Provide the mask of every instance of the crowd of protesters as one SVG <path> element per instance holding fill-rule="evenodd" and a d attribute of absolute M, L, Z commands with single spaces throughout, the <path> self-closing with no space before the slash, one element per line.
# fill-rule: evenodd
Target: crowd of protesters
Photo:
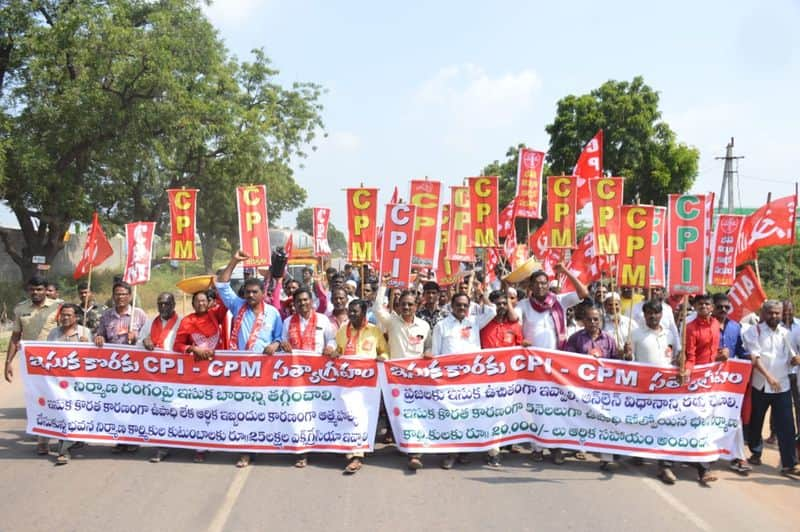
<path fill-rule="evenodd" d="M 231 287 L 232 272 L 249 257 L 238 251 L 217 275 L 212 288 L 192 294 L 192 314 L 178 317 L 173 293 L 158 294 L 156 315 L 149 318 L 141 308 L 131 306 L 131 286 L 116 278 L 108 307 L 97 303 L 87 284 L 79 285 L 77 304 L 60 300 L 58 287 L 37 276 L 27 283 L 29 298 L 15 307 L 13 331 L 5 364 L 5 378 L 10 382 L 14 375 L 14 361 L 21 339 L 133 345 L 182 353 L 200 360 L 210 360 L 219 349 L 274 355 L 299 350 L 331 357 L 364 356 L 378 359 L 425 358 L 510 346 L 547 348 L 666 367 L 681 367 L 681 379 L 688 378 L 694 366 L 734 358 L 752 360 L 750 417 L 741 434 L 752 452 L 748 459 L 736 458 L 727 467 L 746 476 L 754 465 L 761 465 L 763 424 L 770 409 L 770 436 L 765 442 L 778 444 L 782 474 L 800 478 L 795 439 L 800 420 L 797 367 L 800 362 L 800 321 L 794 318 L 792 301 L 766 300 L 759 315 L 749 315 L 740 323 L 729 319 L 730 301 L 724 293 L 697 295 L 687 307 L 660 288 L 648 289 L 647 296 L 624 286 L 618 293 L 606 282 L 587 287 L 561 265 L 555 268 L 573 289 L 562 293 L 544 271 L 532 272 L 523 283 L 486 282 L 481 272 L 466 272 L 451 286 L 443 286 L 420 271 L 407 289 L 392 289 L 371 270 L 346 266 L 342 272 L 330 267 L 321 276 L 308 267 L 300 277 L 246 275 L 238 290 Z M 80 442 L 58 441 L 56 464 L 65 465 Z M 554 464 L 563 464 L 566 458 L 586 459 L 583 453 L 550 448 L 549 454 Z M 699 482 L 705 485 L 718 479 L 709 463 L 695 463 Z M 668 485 L 676 481 L 672 462 L 659 461 L 658 478 Z M 345 474 L 357 473 L 363 465 L 364 453 L 347 454 Z M 444 455 L 440 466 L 446 469 L 471 460 L 468 454 Z M 490 467 L 500 467 L 501 448 L 491 449 L 485 459 Z M 424 467 L 421 454 L 409 454 L 406 467 L 415 471 Z M 609 470 L 617 466 L 617 456 L 600 455 L 601 468 Z M 39 437 L 36 452 L 50 454 L 50 441 Z M 168 457 L 168 449 L 157 448 L 149 461 L 158 462 Z M 137 452 L 137 445 L 119 444 L 112 452 Z M 534 461 L 543 461 L 544 451 L 533 444 L 531 454 Z M 245 453 L 236 460 L 237 467 L 247 467 L 253 458 Z M 309 457 L 298 454 L 295 467 L 306 467 Z M 207 452 L 196 451 L 194 461 L 203 463 Z M 384 443 L 392 443 L 391 429 L 387 427 Z M 510 452 L 520 452 L 520 447 L 511 445 Z"/>

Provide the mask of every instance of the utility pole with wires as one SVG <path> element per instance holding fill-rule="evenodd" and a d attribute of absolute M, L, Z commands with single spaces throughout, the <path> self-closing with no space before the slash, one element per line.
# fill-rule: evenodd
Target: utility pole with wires
<path fill-rule="evenodd" d="M 732 213 L 734 208 L 734 180 L 737 191 L 738 189 L 738 160 L 744 158 L 744 156 L 733 156 L 734 138 L 732 137 L 727 145 L 725 157 L 716 157 L 715 159 L 725 161 L 724 166 L 722 185 L 717 212 L 721 213 L 723 212 Z M 739 204 L 741 204 L 741 198 L 739 198 Z"/>

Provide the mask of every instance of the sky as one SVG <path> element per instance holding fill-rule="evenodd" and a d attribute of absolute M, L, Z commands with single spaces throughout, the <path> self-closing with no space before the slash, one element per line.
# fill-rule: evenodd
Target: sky
<path fill-rule="evenodd" d="M 318 137 L 307 159 L 295 163 L 295 178 L 308 192 L 307 206 L 331 206 L 332 222 L 346 229 L 345 188 L 362 184 L 381 188 L 380 202 L 388 199 L 395 184 L 406 198 L 409 179 L 429 177 L 454 186 L 495 160 L 504 160 L 507 147 L 521 143 L 546 151 L 550 139 L 543 128 L 554 119 L 557 101 L 564 96 L 585 94 L 609 80 L 629 80 L 639 75 L 660 94 L 661 115 L 682 142 L 700 149 L 699 175 L 691 191 L 720 193 L 724 154 L 727 141 L 735 136 L 735 154 L 746 156 L 739 163 L 739 205 L 755 207 L 764 203 L 768 191 L 776 197 L 792 194 L 800 173 L 796 169 L 800 112 L 800 30 L 800 0 L 629 2 L 456 1 L 387 3 L 371 1 L 219 0 L 205 10 L 230 52 L 245 61 L 253 48 L 262 47 L 280 72 L 280 82 L 311 81 L 325 86 L 323 118 L 327 137 Z M 281 217 L 278 224 L 294 226 L 294 212 Z"/>

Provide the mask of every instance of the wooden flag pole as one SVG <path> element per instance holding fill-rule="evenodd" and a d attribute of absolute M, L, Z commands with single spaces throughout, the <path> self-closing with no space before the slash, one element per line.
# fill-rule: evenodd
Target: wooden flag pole
<path fill-rule="evenodd" d="M 686 322 L 688 315 L 688 295 L 684 295 L 682 303 L 682 312 L 683 316 L 682 319 L 681 342 L 681 349 L 679 355 L 679 367 L 681 378 L 685 369 L 686 356 L 685 352 L 686 344 Z"/>
<path fill-rule="evenodd" d="M 786 298 L 791 299 L 792 296 L 791 289 L 792 268 L 793 264 L 793 250 L 795 245 L 796 239 L 796 220 L 793 228 L 792 226 L 792 240 L 790 246 L 788 257 L 788 262 L 786 276 Z M 796 181 L 795 186 L 795 197 L 797 200 L 798 192 L 798 184 Z"/>
<path fill-rule="evenodd" d="M 187 295 L 185 291 L 181 290 L 182 294 L 182 313 L 185 317 L 186 313 L 186 307 Z M 182 261 L 182 280 L 186 280 L 186 265 L 185 261 Z"/>
<path fill-rule="evenodd" d="M 91 294 L 91 285 L 92 277 L 93 265 L 90 261 L 87 283 L 87 291 Z M 87 320 L 87 314 L 89 309 L 88 305 L 90 300 L 85 301 L 84 314 L 84 326 L 86 326 Z"/>

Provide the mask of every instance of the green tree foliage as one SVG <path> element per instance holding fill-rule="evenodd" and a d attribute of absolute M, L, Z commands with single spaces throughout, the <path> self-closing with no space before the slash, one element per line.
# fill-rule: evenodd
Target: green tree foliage
<path fill-rule="evenodd" d="M 8 182 L 2 197 L 17 216 L 26 243 L 20 250 L 4 241 L 10 255 L 27 276 L 32 255 L 44 255 L 50 260 L 63 245 L 62 236 L 73 220 L 89 221 L 93 209 L 102 210 L 105 219 L 117 224 L 138 220 L 155 220 L 163 225 L 168 219 L 166 189 L 183 186 L 199 188 L 198 224 L 208 268 L 218 241 L 235 237 L 235 185 L 267 183 L 270 217 L 276 219 L 282 211 L 302 205 L 306 194 L 294 181 L 289 164 L 322 126 L 318 99 L 322 90 L 317 85 L 298 83 L 286 89 L 276 82 L 277 73 L 262 50 L 255 51 L 252 62 L 240 62 L 230 57 L 196 0 L 88 0 L 76 1 L 54 0 L 47 2 L 17 2 L 18 14 L 29 26 L 12 39 L 11 59 L 0 95 L 7 125 L 5 135 L 0 121 L 0 139 L 7 147 L 3 171 Z M 0 33 L 0 69 L 2 64 L 3 37 Z"/>
<path fill-rule="evenodd" d="M 347 242 L 344 233 L 336 228 L 334 224 L 329 222 L 328 229 L 328 240 L 331 250 L 334 255 L 340 255 L 347 253 Z M 296 228 L 313 236 L 313 208 L 307 207 L 298 211 L 296 219 Z"/>
<path fill-rule="evenodd" d="M 625 191 L 626 202 L 632 202 L 637 196 L 642 203 L 665 204 L 668 193 L 682 193 L 690 188 L 697 176 L 699 153 L 697 149 L 678 142 L 675 134 L 661 118 L 658 93 L 645 84 L 642 77 L 636 77 L 631 81 L 608 81 L 588 94 L 567 96 L 558 101 L 554 122 L 546 126 L 550 141 L 547 159 L 554 174 L 570 174 L 585 143 L 595 135 L 598 129 L 604 129 L 604 168 L 614 175 L 626 178 Z"/>

